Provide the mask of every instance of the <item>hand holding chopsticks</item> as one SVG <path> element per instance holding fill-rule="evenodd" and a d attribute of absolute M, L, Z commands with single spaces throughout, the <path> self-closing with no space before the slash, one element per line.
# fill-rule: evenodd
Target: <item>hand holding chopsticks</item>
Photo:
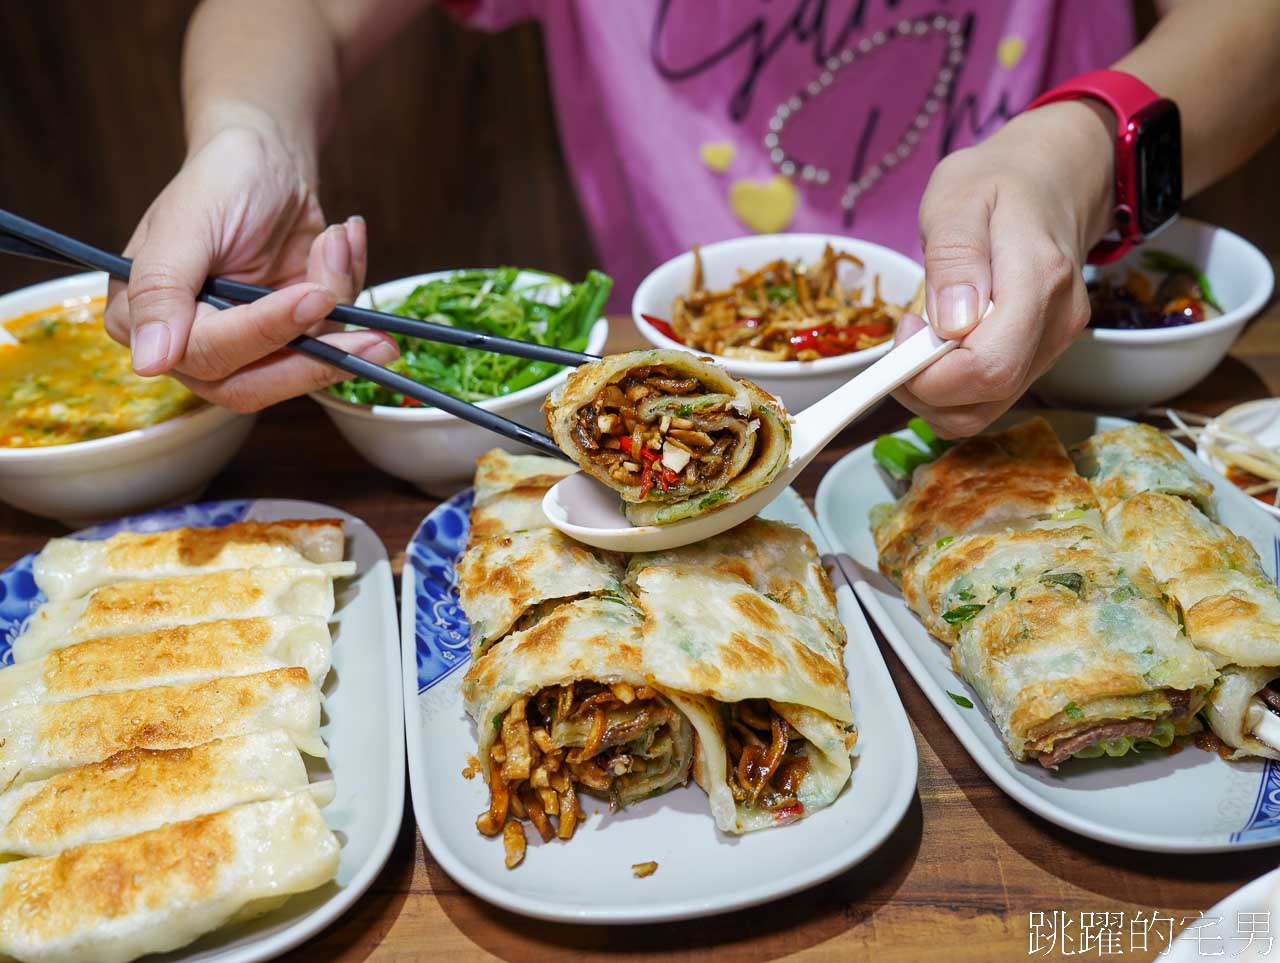
<path fill-rule="evenodd" d="M 550 437 L 304 334 L 290 342 L 290 348 L 346 371 L 547 454 L 564 457 Z M 592 355 L 339 304 L 330 316 L 333 320 L 357 326 L 413 336 L 425 340 L 572 366 L 595 360 Z M 116 278 L 127 280 L 133 267 L 130 260 L 60 234 L 5 211 L 0 211 L 0 251 L 32 258 L 102 270 Z M 272 293 L 270 289 L 220 278 L 210 278 L 196 299 L 222 310 L 233 306 L 231 302 L 251 302 Z"/>

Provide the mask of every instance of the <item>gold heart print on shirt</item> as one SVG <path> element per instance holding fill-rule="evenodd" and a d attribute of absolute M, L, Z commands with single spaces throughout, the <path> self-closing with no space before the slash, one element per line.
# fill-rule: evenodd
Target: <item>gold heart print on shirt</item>
<path fill-rule="evenodd" d="M 722 173 L 728 169 L 736 155 L 736 148 L 732 142 L 707 142 L 700 145 L 700 156 L 705 166 L 713 172 Z"/>
<path fill-rule="evenodd" d="M 789 225 L 795 213 L 798 195 L 795 187 L 788 178 L 782 175 L 776 175 L 768 181 L 761 181 L 745 178 L 734 181 L 729 189 L 729 201 L 732 212 L 751 232 L 763 234 L 780 232 Z"/>

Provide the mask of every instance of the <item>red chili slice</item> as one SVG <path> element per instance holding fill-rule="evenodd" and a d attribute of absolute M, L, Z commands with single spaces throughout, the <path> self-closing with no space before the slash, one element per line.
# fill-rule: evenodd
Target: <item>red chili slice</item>
<path fill-rule="evenodd" d="M 651 315 L 641 313 L 641 317 L 662 334 L 666 337 L 683 345 L 684 341 L 677 335 L 669 322 Z"/>

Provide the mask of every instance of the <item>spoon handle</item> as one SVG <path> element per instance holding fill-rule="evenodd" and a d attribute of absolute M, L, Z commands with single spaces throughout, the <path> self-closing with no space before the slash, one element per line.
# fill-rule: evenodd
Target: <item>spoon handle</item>
<path fill-rule="evenodd" d="M 910 337 L 842 386 L 795 416 L 791 452 L 791 461 L 806 461 L 829 443 L 839 432 L 898 387 L 940 358 L 960 342 L 953 340 L 944 340 L 938 337 L 930 326 L 926 325 L 923 329 Z"/>

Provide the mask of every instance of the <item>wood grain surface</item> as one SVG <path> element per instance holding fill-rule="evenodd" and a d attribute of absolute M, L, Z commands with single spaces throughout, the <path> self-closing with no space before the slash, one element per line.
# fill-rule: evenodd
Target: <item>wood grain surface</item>
<path fill-rule="evenodd" d="M 1085 839 L 1042 820 L 1011 801 L 988 780 L 945 726 L 883 640 L 881 647 L 915 732 L 920 764 L 917 796 L 899 827 L 870 859 L 826 884 L 766 906 L 705 920 L 649 926 L 579 927 L 528 920 L 488 905 L 454 883 L 424 849 L 406 797 L 405 819 L 394 852 L 370 891 L 334 926 L 286 958 L 294 962 L 499 958 L 511 961 L 626 957 L 750 961 L 780 958 L 983 961 L 1027 958 L 1032 912 L 1159 912 L 1181 922 L 1277 864 L 1275 850 L 1222 855 L 1172 856 L 1134 852 Z M 435 501 L 370 467 L 338 436 L 317 404 L 300 399 L 264 412 L 243 451 L 207 492 L 207 498 L 292 497 L 330 503 L 361 517 L 384 539 L 399 577 L 405 544 Z M 1260 317 L 1205 384 L 1175 404 L 1208 412 L 1280 390 L 1280 313 L 1280 306 Z M 802 474 L 796 487 L 810 502 L 826 469 L 852 448 L 905 423 L 906 411 L 889 401 L 843 435 Z M 0 506 L 0 566 L 38 548 L 61 527 Z M 614 317 L 611 351 L 640 345 L 628 318 Z"/>

